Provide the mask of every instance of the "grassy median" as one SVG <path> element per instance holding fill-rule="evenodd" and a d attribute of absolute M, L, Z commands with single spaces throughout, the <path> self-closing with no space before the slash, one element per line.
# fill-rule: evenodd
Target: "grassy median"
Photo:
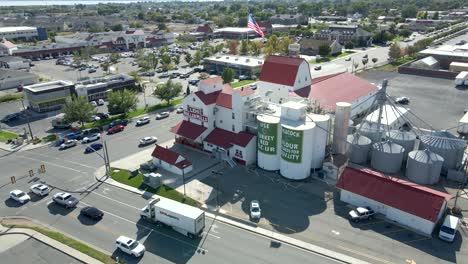
<path fill-rule="evenodd" d="M 244 80 L 242 81 L 231 83 L 231 87 L 234 88 L 236 88 L 241 87 L 255 82 L 258 80 Z"/>
<path fill-rule="evenodd" d="M 198 202 L 188 197 L 184 199 L 183 195 L 174 189 L 168 187 L 163 185 L 155 189 L 150 187 L 143 183 L 143 176 L 140 172 L 135 176 L 131 176 L 130 171 L 121 169 L 111 168 L 111 178 L 118 182 L 137 188 L 141 190 L 153 193 L 169 199 L 170 199 L 190 205 L 198 207 L 201 205 Z"/>
<path fill-rule="evenodd" d="M 62 243 L 87 255 L 95 259 L 107 264 L 116 263 L 110 256 L 83 243 L 67 236 L 63 234 L 49 229 L 36 226 L 32 226 L 25 224 L 7 224 L 3 223 L 4 226 L 12 228 L 26 228 L 34 230 L 42 234 Z"/>
<path fill-rule="evenodd" d="M 3 130 L 0 130 L 0 142 L 5 142 L 11 139 L 14 139 L 18 137 L 19 136 L 15 133 Z"/>
<path fill-rule="evenodd" d="M 23 94 L 21 93 L 16 93 L 14 94 L 8 94 L 4 96 L 1 96 L 0 99 L 0 103 L 12 101 L 19 100 L 23 98 Z"/>

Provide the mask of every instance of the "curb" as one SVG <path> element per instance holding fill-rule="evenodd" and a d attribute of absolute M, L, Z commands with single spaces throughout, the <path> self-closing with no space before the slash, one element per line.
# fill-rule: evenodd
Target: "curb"
<path fill-rule="evenodd" d="M 257 225 L 236 217 L 217 212 L 211 212 L 206 208 L 200 208 L 205 212 L 207 217 L 217 220 L 225 224 L 242 229 L 249 232 L 283 243 L 298 248 L 344 263 L 351 264 L 369 264 L 369 263 L 341 253 L 337 252 L 305 242 L 281 234 L 275 233 L 271 231 L 263 232 L 263 228 L 258 227 Z M 147 195 L 152 196 L 156 194 L 146 192 L 130 186 L 121 186 L 122 184 L 114 184 L 112 181 L 108 182 L 109 177 L 105 175 L 100 178 L 95 174 L 96 180 L 130 192 L 145 196 Z M 107 178 L 103 180 L 104 176 Z"/>
<path fill-rule="evenodd" d="M 15 234 L 25 235 L 26 236 L 34 239 L 37 241 L 55 249 L 56 250 L 80 262 L 85 263 L 92 264 L 96 264 L 103 263 L 96 259 L 69 246 L 59 241 L 49 237 L 39 232 L 27 227 L 11 228 L 0 225 L 0 229 L 2 226 L 5 230 L 0 231 L 0 236 Z M 6 216 L 0 218 L 0 220 L 7 219 L 20 219 L 27 220 L 42 226 L 56 232 L 58 232 L 67 236 L 86 245 L 90 246 L 90 245 L 70 235 L 54 229 L 50 228 L 46 225 L 41 224 L 34 220 L 28 217 L 18 216 Z M 109 254 L 101 249 L 97 249 L 105 254 Z M 50 243 L 48 240 L 53 241 L 58 244 Z"/>

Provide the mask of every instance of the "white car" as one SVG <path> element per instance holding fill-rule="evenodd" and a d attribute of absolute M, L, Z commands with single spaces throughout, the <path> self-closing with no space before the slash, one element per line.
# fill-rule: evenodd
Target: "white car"
<path fill-rule="evenodd" d="M 252 200 L 250 206 L 250 217 L 253 219 L 260 219 L 261 217 L 261 211 L 259 203 L 257 200 Z"/>
<path fill-rule="evenodd" d="M 32 192 L 37 195 L 41 196 L 45 196 L 49 194 L 50 190 L 50 189 L 47 185 L 43 184 L 35 184 L 30 187 L 31 192 Z"/>
<path fill-rule="evenodd" d="M 30 200 L 30 196 L 24 192 L 20 190 L 14 190 L 10 192 L 10 198 L 22 204 L 23 204 L 29 201 Z"/>
<path fill-rule="evenodd" d="M 157 120 L 161 119 L 166 118 L 169 116 L 169 112 L 161 112 L 157 114 L 156 117 Z"/>
<path fill-rule="evenodd" d="M 139 145 L 145 145 L 152 144 L 157 142 L 157 138 L 153 136 L 149 137 L 145 137 L 143 138 L 139 141 Z"/>
<path fill-rule="evenodd" d="M 146 249 L 145 249 L 144 245 L 133 239 L 123 236 L 121 236 L 117 238 L 116 243 L 117 248 L 127 254 L 137 257 L 141 257 L 144 253 Z"/>
<path fill-rule="evenodd" d="M 60 145 L 59 149 L 62 150 L 70 148 L 76 146 L 77 142 L 78 141 L 74 139 L 72 140 L 68 140 Z"/>
<path fill-rule="evenodd" d="M 71 208 L 76 207 L 76 206 L 79 202 L 77 198 L 73 197 L 71 194 L 63 192 L 58 192 L 60 193 L 56 193 L 53 197 L 52 200 L 56 203 L 66 207 L 67 208 Z"/>
<path fill-rule="evenodd" d="M 95 121 L 99 121 L 102 119 L 100 117 L 96 115 L 92 115 L 92 120 Z"/>
<path fill-rule="evenodd" d="M 98 105 L 104 105 L 105 103 L 106 102 L 102 99 L 99 99 L 97 102 Z"/>
<path fill-rule="evenodd" d="M 101 134 L 100 133 L 97 133 L 93 134 L 83 138 L 82 142 L 83 144 L 95 141 L 100 139 L 101 138 Z"/>
<path fill-rule="evenodd" d="M 182 107 L 178 107 L 176 110 L 176 113 L 179 113 L 177 114 L 182 113 L 184 112 L 184 108 L 181 106 Z"/>
<path fill-rule="evenodd" d="M 91 101 L 90 104 L 95 107 L 97 106 L 97 102 L 95 101 Z"/>
<path fill-rule="evenodd" d="M 137 119 L 136 125 L 138 126 L 148 124 L 150 122 L 150 118 L 148 117 L 144 117 L 140 118 L 138 121 Z"/>

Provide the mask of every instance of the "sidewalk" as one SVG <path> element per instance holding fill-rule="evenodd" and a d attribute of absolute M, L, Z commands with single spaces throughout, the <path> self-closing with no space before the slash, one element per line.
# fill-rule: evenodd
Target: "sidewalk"
<path fill-rule="evenodd" d="M 10 239 L 18 239 L 13 235 L 21 234 L 35 239 L 63 253 L 75 259 L 84 263 L 91 264 L 100 264 L 103 263 L 91 257 L 57 241 L 34 230 L 26 228 L 10 228 L 0 225 L 0 236 L 12 235 Z"/>
<path fill-rule="evenodd" d="M 0 142 L 0 149 L 10 152 L 26 151 L 29 150 L 35 149 L 46 146 L 53 143 L 54 142 L 43 142 L 36 144 L 28 143 L 24 143 L 21 145 L 17 146 L 13 144 L 7 144 L 3 142 Z"/>

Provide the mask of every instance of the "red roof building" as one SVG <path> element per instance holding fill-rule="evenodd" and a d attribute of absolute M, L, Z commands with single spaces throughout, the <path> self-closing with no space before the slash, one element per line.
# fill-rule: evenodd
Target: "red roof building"
<path fill-rule="evenodd" d="M 181 155 L 173 150 L 156 145 L 155 149 L 152 153 L 152 157 L 154 158 L 153 163 L 158 166 L 162 167 L 164 169 L 172 172 L 178 174 L 182 174 L 182 169 L 186 174 L 192 170 L 192 164 Z"/>
<path fill-rule="evenodd" d="M 171 132 L 188 139 L 192 140 L 196 140 L 207 128 L 184 120 L 178 124 L 170 129 Z"/>
<path fill-rule="evenodd" d="M 448 202 L 453 196 L 417 184 L 400 179 L 392 177 L 367 169 L 358 169 L 347 167 L 341 175 L 336 185 L 337 188 L 341 189 L 341 200 L 356 206 L 368 206 L 377 212 L 383 214 L 389 219 L 400 223 L 428 235 L 432 233 L 436 223 L 443 217 Z"/>
<path fill-rule="evenodd" d="M 264 62 L 261 73 L 259 79 L 261 81 L 278 84 L 289 86 L 294 86 L 299 70 L 299 68 L 303 62 L 307 62 L 304 59 L 296 57 L 279 56 L 273 55 L 269 55 Z"/>

